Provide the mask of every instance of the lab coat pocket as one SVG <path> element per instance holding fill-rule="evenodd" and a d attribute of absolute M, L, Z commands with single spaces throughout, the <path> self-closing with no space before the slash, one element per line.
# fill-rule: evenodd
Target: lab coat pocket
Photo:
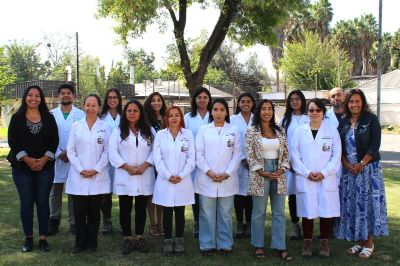
<path fill-rule="evenodd" d="M 329 192 L 333 192 L 338 191 L 338 187 L 336 175 L 329 175 L 322 180 L 322 184 L 323 190 Z"/>

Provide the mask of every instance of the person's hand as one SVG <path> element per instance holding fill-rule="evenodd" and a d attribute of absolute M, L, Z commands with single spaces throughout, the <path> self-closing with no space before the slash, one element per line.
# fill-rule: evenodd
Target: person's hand
<path fill-rule="evenodd" d="M 83 170 L 80 172 L 80 176 L 81 175 L 85 178 L 91 178 L 97 174 L 99 173 L 95 170 Z"/>
<path fill-rule="evenodd" d="M 149 166 L 150 165 L 146 162 L 141 165 L 137 167 L 136 168 L 136 175 L 142 175 Z"/>
<path fill-rule="evenodd" d="M 356 163 L 358 164 L 353 165 L 354 173 L 357 174 L 361 172 L 364 168 L 364 166 L 360 163 Z"/>
<path fill-rule="evenodd" d="M 315 182 L 319 182 L 323 180 L 324 178 L 323 174 L 320 172 L 311 172 L 308 177 L 309 180 Z"/>
<path fill-rule="evenodd" d="M 219 178 L 215 173 L 210 170 L 209 169 L 206 173 L 207 176 L 211 178 L 213 182 L 219 182 Z"/>
<path fill-rule="evenodd" d="M 63 151 L 59 156 L 59 160 L 60 158 L 63 162 L 68 163 L 69 161 L 67 154 L 67 151 Z"/>
<path fill-rule="evenodd" d="M 343 161 L 342 163 L 344 168 L 348 171 L 354 174 L 355 172 L 356 174 L 354 166 L 348 162 L 347 161 Z"/>
<path fill-rule="evenodd" d="M 176 175 L 172 175 L 171 177 L 170 175 L 169 181 L 174 184 L 176 184 L 180 182 L 181 182 L 182 178 L 181 177 Z"/>
<path fill-rule="evenodd" d="M 22 161 L 26 163 L 31 169 L 32 167 L 36 162 L 37 159 L 27 156 L 24 156 L 22 159 Z"/>
<path fill-rule="evenodd" d="M 31 166 L 31 170 L 34 171 L 38 171 L 42 170 L 44 166 L 49 159 L 49 157 L 48 156 L 44 156 L 38 159 L 34 159 L 36 160 L 34 164 Z"/>
<path fill-rule="evenodd" d="M 220 183 L 225 180 L 229 178 L 227 177 L 230 176 L 226 173 L 224 173 L 220 175 L 216 175 L 215 178 L 215 182 L 219 182 Z"/>

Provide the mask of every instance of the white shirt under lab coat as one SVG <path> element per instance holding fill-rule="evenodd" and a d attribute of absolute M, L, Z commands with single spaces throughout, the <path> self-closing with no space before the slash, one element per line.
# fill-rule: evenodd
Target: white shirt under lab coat
<path fill-rule="evenodd" d="M 58 129 L 59 140 L 59 144 L 55 156 L 56 160 L 55 165 L 55 170 L 54 183 L 65 183 L 67 179 L 70 167 L 70 163 L 68 161 L 67 163 L 58 158 L 63 151 L 66 151 L 70 132 L 73 123 L 79 121 L 85 117 L 85 113 L 81 110 L 73 106 L 67 118 L 65 119 L 62 112 L 60 106 L 50 111 L 53 115 L 56 121 Z"/>
<path fill-rule="evenodd" d="M 153 153 L 154 159 L 157 169 L 158 174 L 154 190 L 153 199 L 153 203 L 163 206 L 169 207 L 190 205 L 195 203 L 193 183 L 190 175 L 195 166 L 195 151 L 193 134 L 189 129 L 182 128 L 174 141 L 169 129 L 164 129 L 159 131 L 156 136 Z M 182 179 L 179 183 L 174 184 L 169 181 L 170 175 L 179 175 Z"/>
<path fill-rule="evenodd" d="M 140 195 L 153 195 L 155 176 L 152 150 L 153 148 L 153 144 L 142 136 L 140 131 L 138 132 L 138 136 L 136 137 L 131 130 L 128 137 L 123 140 L 120 135 L 121 133 L 119 126 L 113 130 L 113 131 L 110 137 L 109 144 L 109 159 L 113 167 L 115 167 L 114 186 L 113 190 L 114 194 L 119 195 L 137 196 Z M 148 167 L 142 175 L 131 175 L 125 170 L 120 167 L 126 163 L 128 165 L 137 167 L 146 162 L 147 162 L 153 166 Z M 151 130 L 153 137 L 153 142 L 156 132 L 152 127 Z"/>
<path fill-rule="evenodd" d="M 299 127 L 295 131 L 292 138 L 292 151 L 291 156 L 293 167 L 296 173 L 296 191 L 297 213 L 298 217 L 305 217 L 309 219 L 320 217 L 327 218 L 340 216 L 340 207 L 338 185 L 336 177 L 336 170 L 340 167 L 341 151 L 341 143 L 339 134 L 337 130 L 329 125 L 324 119 L 314 140 L 309 123 Z M 308 179 L 309 172 L 320 172 L 324 175 L 324 179 L 320 182 L 315 182 Z"/>
<path fill-rule="evenodd" d="M 289 158 L 292 151 L 291 144 L 291 140 L 294 132 L 296 128 L 305 124 L 309 123 L 309 119 L 307 115 L 304 115 L 296 116 L 292 114 L 291 120 L 286 133 L 288 144 L 288 146 Z M 296 194 L 296 188 L 295 177 L 296 175 L 289 170 L 287 170 L 285 174 L 286 175 L 287 187 L 287 191 L 288 195 Z M 282 125 L 283 123 L 283 117 L 279 124 L 280 126 L 284 128 Z"/>
<path fill-rule="evenodd" d="M 196 139 L 197 133 L 199 128 L 203 125 L 205 125 L 209 123 L 209 118 L 210 114 L 207 110 L 207 112 L 204 117 L 203 119 L 200 114 L 197 112 L 196 116 L 192 117 L 190 112 L 185 114 L 184 117 L 185 128 L 191 130 L 193 134 L 194 139 Z M 193 183 L 196 176 L 197 171 L 197 167 L 195 166 L 194 170 L 193 170 L 191 175 Z"/>
<path fill-rule="evenodd" d="M 239 133 L 240 140 L 241 146 L 241 160 L 245 159 L 244 147 L 245 135 L 247 128 L 252 125 L 254 116 L 252 112 L 248 123 L 247 124 L 244 118 L 241 113 L 239 113 L 230 117 L 230 123 L 237 126 Z M 238 195 L 248 196 L 247 195 L 248 189 L 248 185 L 249 171 L 241 162 L 239 168 L 238 172 L 239 186 L 239 190 Z"/>
<path fill-rule="evenodd" d="M 196 164 L 198 168 L 195 180 L 195 192 L 202 195 L 213 198 L 233 196 L 239 192 L 239 182 L 237 173 L 241 159 L 241 148 L 239 132 L 236 126 L 225 122 L 222 128 L 216 128 L 213 122 L 211 123 L 200 127 L 196 139 Z M 209 170 L 218 175 L 225 173 L 229 174 L 229 178 L 220 182 L 213 182 L 211 178 L 205 174 Z"/>
<path fill-rule="evenodd" d="M 94 195 L 110 193 L 110 179 L 108 169 L 108 145 L 110 133 L 110 126 L 104 121 L 98 118 L 90 130 L 85 118 L 73 124 L 71 130 L 67 148 L 67 154 L 71 164 L 71 166 L 66 184 L 66 193 L 74 195 Z M 95 170 L 99 173 L 91 178 L 85 178 L 79 174 L 84 170 Z"/>

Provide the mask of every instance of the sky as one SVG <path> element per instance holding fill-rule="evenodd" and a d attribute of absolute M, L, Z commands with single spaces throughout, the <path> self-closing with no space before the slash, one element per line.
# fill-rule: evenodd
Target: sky
<path fill-rule="evenodd" d="M 0 45 L 4 45 L 14 40 L 32 43 L 42 42 L 44 34 L 57 36 L 70 35 L 75 36 L 75 32 L 79 33 L 80 52 L 99 57 L 102 64 L 108 69 L 112 63 L 122 59 L 123 47 L 117 43 L 118 39 L 112 28 L 115 23 L 110 19 L 97 19 L 95 15 L 97 8 L 97 0 L 70 0 L 66 1 L 56 0 L 0 0 L 1 11 L 0 20 Z M 166 46 L 174 41 L 172 31 L 160 33 L 157 26 L 150 26 L 146 34 L 139 38 L 129 40 L 128 46 L 133 50 L 142 48 L 149 52 L 153 52 L 156 58 L 155 65 L 157 69 L 163 68 L 164 64 Z M 378 19 L 378 12 L 379 0 L 330 0 L 334 11 L 334 17 L 331 25 L 342 19 L 352 19 L 361 15 L 371 13 Z M 204 10 L 195 7 L 189 9 L 185 36 L 195 38 L 201 30 L 211 31 L 218 17 L 218 12 L 210 9 Z M 400 0 L 383 0 L 383 32 L 393 32 L 400 28 L 400 21 L 397 16 L 400 8 Z M 258 44 L 256 47 L 246 48 L 239 60 L 246 58 L 249 53 L 258 53 L 258 57 L 268 70 L 272 71 L 267 48 Z"/>

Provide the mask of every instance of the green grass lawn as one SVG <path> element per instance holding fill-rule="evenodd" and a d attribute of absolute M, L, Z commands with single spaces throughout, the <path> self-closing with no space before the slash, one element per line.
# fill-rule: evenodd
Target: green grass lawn
<path fill-rule="evenodd" d="M 66 200 L 64 196 L 63 217 L 60 233 L 55 236 L 49 237 L 49 243 L 51 247 L 51 252 L 45 254 L 38 251 L 37 246 L 37 239 L 35 239 L 35 248 L 33 252 L 25 254 L 20 251 L 24 239 L 19 217 L 19 203 L 17 193 L 12 180 L 9 166 L 4 159 L 0 159 L 0 250 L 0 265 L 129 265 L 133 264 L 150 265 L 258 265 L 266 264 L 273 265 L 286 265 L 286 263 L 273 256 L 271 251 L 267 250 L 267 255 L 265 259 L 255 259 L 253 250 L 248 239 L 235 240 L 233 255 L 226 257 L 215 255 L 205 258 L 201 256 L 198 250 L 198 240 L 193 239 L 191 235 L 192 220 L 191 207 L 186 207 L 186 217 L 185 240 L 186 256 L 166 258 L 162 254 L 163 238 L 148 236 L 146 226 L 146 237 L 151 246 L 151 252 L 146 254 L 133 253 L 127 256 L 121 255 L 121 245 L 122 239 L 118 232 L 118 199 L 114 197 L 113 214 L 114 234 L 110 236 L 99 236 L 99 247 L 97 252 L 92 254 L 80 254 L 75 256 L 69 255 L 75 238 L 68 233 Z M 301 257 L 302 241 L 287 241 L 288 250 L 295 258 L 294 265 L 362 265 L 366 264 L 373 265 L 400 265 L 399 249 L 400 245 L 400 218 L 399 207 L 400 169 L 385 169 L 386 191 L 387 195 L 390 236 L 376 239 L 375 244 L 376 250 L 373 256 L 367 261 L 362 261 L 358 258 L 346 255 L 345 251 L 352 243 L 336 240 L 331 240 L 331 258 L 325 259 L 315 257 L 308 259 Z M 270 213 L 268 209 L 266 229 L 266 248 L 270 242 Z M 319 250 L 318 240 L 314 240 L 314 255 Z M 287 209 L 287 229 L 289 229 L 290 218 Z M 35 219 L 35 233 L 37 236 L 37 223 Z M 316 226 L 315 235 L 319 235 Z"/>

